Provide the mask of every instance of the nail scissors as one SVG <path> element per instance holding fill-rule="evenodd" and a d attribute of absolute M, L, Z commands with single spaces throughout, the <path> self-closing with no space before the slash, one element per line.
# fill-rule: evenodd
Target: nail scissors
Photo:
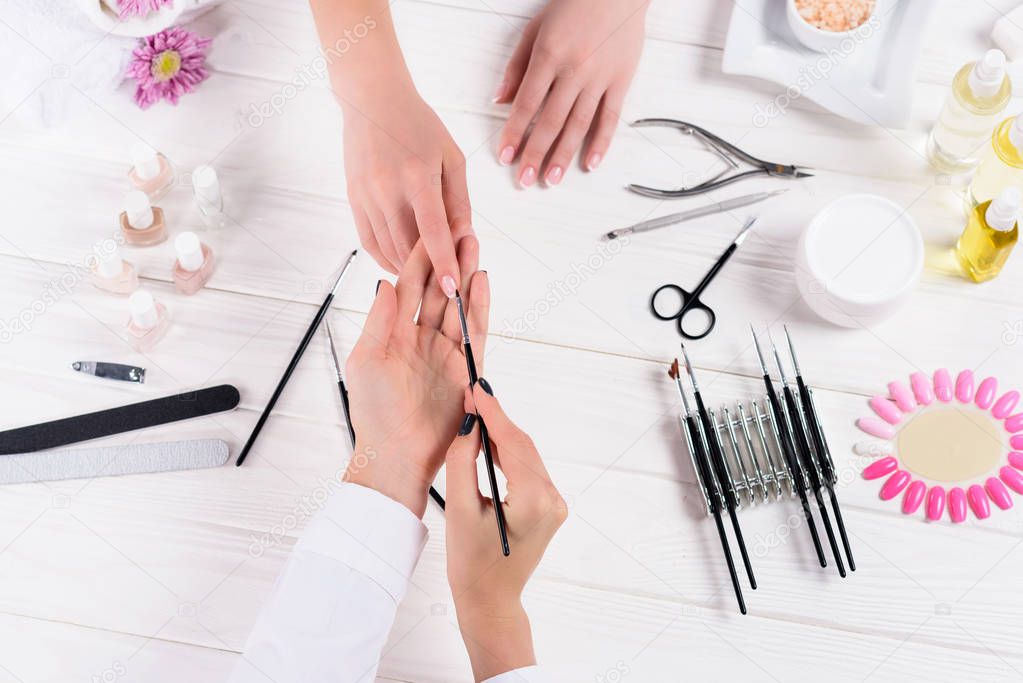
<path fill-rule="evenodd" d="M 635 121 L 631 125 L 635 127 L 646 127 L 663 126 L 676 128 L 700 141 L 727 164 L 727 168 L 698 184 L 671 190 L 658 189 L 630 183 L 627 188 L 635 193 L 656 198 L 677 198 L 701 194 L 744 179 L 760 175 L 798 179 L 813 176 L 805 168 L 766 161 L 753 156 L 710 132 L 696 125 L 678 120 L 665 118 L 648 118 Z M 728 175 L 732 171 L 738 171 L 739 166 L 736 160 L 741 161 L 754 168 Z"/>
<path fill-rule="evenodd" d="M 713 329 L 716 323 L 716 313 L 699 299 L 701 295 L 745 239 L 756 221 L 756 217 L 750 217 L 733 241 L 721 255 L 695 288 L 690 292 L 675 284 L 665 284 L 655 290 L 650 299 L 650 308 L 654 316 L 660 320 L 666 321 L 675 320 L 677 328 L 682 337 L 691 340 L 697 340 L 706 337 Z M 671 291 L 679 298 L 680 304 L 673 314 L 666 315 L 659 311 L 657 303 L 659 296 L 666 291 Z M 694 311 L 700 311 L 707 317 L 706 327 L 698 332 L 687 331 L 683 324 L 686 317 Z M 665 310 L 663 306 L 659 310 Z"/>

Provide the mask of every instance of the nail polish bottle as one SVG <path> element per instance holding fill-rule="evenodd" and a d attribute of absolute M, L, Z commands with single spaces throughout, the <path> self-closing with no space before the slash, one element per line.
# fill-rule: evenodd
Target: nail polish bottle
<path fill-rule="evenodd" d="M 173 168 L 165 156 L 145 144 L 139 144 L 132 149 L 132 159 L 133 165 L 128 174 L 131 185 L 138 190 L 146 193 L 151 201 L 156 201 L 166 195 L 174 183 L 174 175 Z"/>
<path fill-rule="evenodd" d="M 152 349 L 165 334 L 169 326 L 169 315 L 166 308 L 161 304 L 155 301 L 152 295 L 146 290 L 139 290 L 132 294 L 129 299 L 130 317 L 127 326 L 133 348 L 137 351 L 142 352 Z"/>
<path fill-rule="evenodd" d="M 166 239 L 166 227 L 162 208 L 151 206 L 148 196 L 141 191 L 135 190 L 127 193 L 124 202 L 124 210 L 120 215 L 120 224 L 123 235 L 127 244 L 133 246 L 148 246 L 160 243 Z"/>
<path fill-rule="evenodd" d="M 175 250 L 178 256 L 173 269 L 173 278 L 177 291 L 183 294 L 192 295 L 199 291 L 206 283 L 214 271 L 215 263 L 215 257 L 209 246 L 201 242 L 193 232 L 182 232 L 175 240 Z"/>
<path fill-rule="evenodd" d="M 122 259 L 118 249 L 114 248 L 110 252 L 102 254 L 98 259 L 93 269 L 92 280 L 94 285 L 99 289 L 113 294 L 126 295 L 135 291 L 139 285 L 137 274 L 132 264 Z"/>
<path fill-rule="evenodd" d="M 209 165 L 200 165 L 194 169 L 191 176 L 195 201 L 199 209 L 201 220 L 206 227 L 212 229 L 219 229 L 225 227 L 227 218 L 223 210 L 223 198 L 218 177 L 214 168 Z"/>

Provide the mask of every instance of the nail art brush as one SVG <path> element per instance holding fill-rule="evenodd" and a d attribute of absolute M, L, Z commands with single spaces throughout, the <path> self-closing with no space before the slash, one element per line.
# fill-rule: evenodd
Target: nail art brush
<path fill-rule="evenodd" d="M 828 491 L 835 517 L 844 548 L 850 571 L 855 571 L 856 567 L 847 533 L 834 488 L 834 483 L 836 479 L 834 467 L 829 448 L 811 393 L 803 378 L 796 354 L 791 336 L 785 324 L 784 329 L 796 377 L 797 386 L 803 407 L 820 461 L 825 485 Z"/>
<path fill-rule="evenodd" d="M 721 505 L 720 493 L 709 468 L 700 430 L 681 382 L 678 359 L 674 359 L 668 374 L 674 381 L 683 405 L 683 426 L 699 479 L 704 485 L 705 496 L 715 521 L 733 588 L 741 614 L 747 614 L 747 609 L 745 604 L 731 552 L 720 513 Z"/>
<path fill-rule="evenodd" d="M 257 421 L 235 464 L 241 466 L 259 435 L 272 410 L 320 324 L 327 312 L 343 280 L 358 252 L 353 250 L 343 266 L 335 282 L 322 303 L 309 326 L 265 407 Z"/>
<path fill-rule="evenodd" d="M 602 235 L 602 239 L 611 240 L 628 235 L 646 232 L 662 228 L 709 215 L 713 215 L 755 204 L 788 191 L 786 188 L 770 192 L 762 192 L 745 195 L 725 200 L 694 209 L 670 214 L 664 216 L 646 220 L 624 228 L 615 229 Z"/>
<path fill-rule="evenodd" d="M 772 413 L 775 420 L 782 452 L 790 473 L 792 485 L 799 497 L 807 524 L 818 558 L 821 567 L 826 567 L 827 563 L 817 530 L 812 516 L 805 490 L 805 484 L 801 467 L 796 459 L 789 435 L 785 425 L 785 416 L 775 390 L 757 337 L 751 324 L 750 329 L 763 374 L 763 379 Z"/>
<path fill-rule="evenodd" d="M 729 515 L 733 530 L 748 577 L 752 589 L 756 589 L 757 585 L 739 524 L 735 512 L 739 504 L 732 482 L 724 468 L 723 452 L 709 414 L 700 392 L 693 368 L 684 345 L 680 344 L 688 376 L 692 384 L 697 410 L 709 448 L 710 459 L 722 488 L 727 511 Z"/>
<path fill-rule="evenodd" d="M 821 491 L 822 484 L 812 452 L 801 414 L 779 354 L 769 330 L 768 337 L 781 379 L 783 395 L 789 416 L 793 439 L 796 449 L 804 464 L 825 530 L 838 572 L 842 578 L 846 578 L 846 571 L 839 547 Z"/>
<path fill-rule="evenodd" d="M 323 324 L 327 335 L 331 359 L 342 404 L 343 415 L 352 449 L 355 450 L 355 434 L 351 416 L 350 404 L 348 392 L 344 381 L 340 363 L 330 324 L 328 320 Z M 432 485 L 429 489 L 430 496 L 443 510 L 445 506 L 445 500 Z"/>
<path fill-rule="evenodd" d="M 478 419 L 484 456 L 500 539 L 504 556 L 509 556 L 510 552 L 505 517 L 502 503 L 498 489 L 494 461 L 491 449 L 488 431 L 484 422 L 477 410 L 476 414 Z M 456 290 L 455 299 L 463 340 L 463 346 L 468 372 L 470 389 L 476 384 L 479 379 L 472 350 L 463 303 L 460 293 Z"/>

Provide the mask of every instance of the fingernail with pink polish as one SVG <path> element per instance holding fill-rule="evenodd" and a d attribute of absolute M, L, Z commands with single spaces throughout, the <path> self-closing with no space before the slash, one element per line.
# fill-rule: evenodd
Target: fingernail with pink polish
<path fill-rule="evenodd" d="M 978 407 L 985 410 L 989 408 L 994 402 L 997 389 L 997 380 L 993 377 L 987 377 L 979 384 L 975 397 L 975 402 Z"/>
<path fill-rule="evenodd" d="M 962 403 L 969 403 L 973 400 L 974 392 L 974 376 L 972 371 L 968 370 L 962 370 L 957 377 L 955 387 L 955 395 L 958 401 Z"/>
<path fill-rule="evenodd" d="M 1018 452 L 1014 451 L 1009 453 L 1008 457 L 1008 461 L 1011 466 L 1019 470 L 1023 470 L 1023 452 Z"/>
<path fill-rule="evenodd" d="M 892 381 L 888 385 L 890 395 L 892 399 L 901 411 L 908 413 L 916 410 L 917 404 L 913 394 L 903 383 L 896 381 Z"/>
<path fill-rule="evenodd" d="M 589 156 L 587 161 L 586 168 L 589 171 L 593 171 L 601 164 L 602 158 L 599 153 L 594 153 Z"/>
<path fill-rule="evenodd" d="M 442 290 L 449 299 L 455 298 L 457 291 L 456 283 L 453 277 L 449 276 L 444 276 L 441 281 Z"/>
<path fill-rule="evenodd" d="M 979 485 L 975 484 L 970 486 L 967 492 L 967 496 L 970 507 L 979 519 L 987 519 L 990 515 L 990 508 L 986 491 Z"/>
<path fill-rule="evenodd" d="M 1016 432 L 1023 431 L 1023 413 L 1019 413 L 1005 419 L 1005 427 L 1008 432 Z"/>
<path fill-rule="evenodd" d="M 519 178 L 519 182 L 522 187 L 528 187 L 532 185 L 536 178 L 536 169 L 532 166 L 526 166 L 521 172 Z"/>
<path fill-rule="evenodd" d="M 876 418 L 870 417 L 858 418 L 856 425 L 864 432 L 880 439 L 891 439 L 895 433 L 894 429 L 889 425 Z"/>
<path fill-rule="evenodd" d="M 492 101 L 496 103 L 500 101 L 504 98 L 507 88 L 508 83 L 507 79 L 503 79 L 500 83 L 495 91 Z"/>
<path fill-rule="evenodd" d="M 888 479 L 881 488 L 879 495 L 882 500 L 890 500 L 903 491 L 911 480 L 911 476 L 909 472 L 902 470 L 896 470 Z"/>
<path fill-rule="evenodd" d="M 1010 488 L 1018 493 L 1023 494 L 1023 474 L 1016 470 L 1007 466 L 1003 466 L 999 471 L 999 476 L 1002 482 Z"/>
<path fill-rule="evenodd" d="M 927 496 L 926 515 L 929 520 L 934 521 L 939 521 L 942 517 L 945 507 L 946 495 L 943 487 L 936 485 L 931 488 Z"/>
<path fill-rule="evenodd" d="M 875 396 L 868 401 L 870 406 L 879 417 L 892 425 L 898 424 L 902 419 L 902 414 L 896 404 L 882 396 Z"/>
<path fill-rule="evenodd" d="M 897 467 L 897 460 L 893 457 L 885 457 L 873 463 L 865 468 L 862 473 L 863 478 L 869 480 L 877 479 L 894 471 Z"/>
<path fill-rule="evenodd" d="M 930 404 L 934 398 L 930 380 L 923 372 L 916 372 L 911 375 L 911 386 L 917 402 L 921 405 L 925 406 Z"/>
<path fill-rule="evenodd" d="M 914 514 L 920 506 L 924 498 L 927 486 L 923 481 L 917 480 L 912 482 L 906 490 L 903 500 L 902 510 L 904 514 Z"/>
<path fill-rule="evenodd" d="M 1010 390 L 1004 394 L 996 401 L 992 410 L 992 415 L 997 419 L 1006 418 L 1016 407 L 1020 399 L 1020 393 L 1015 390 Z M 1009 430 L 1016 431 L 1020 428 L 1023 428 L 1023 417 L 1021 415 L 1013 416 L 1018 422 L 1017 430 Z M 1009 429 L 1009 423 L 1005 426 Z"/>
<path fill-rule="evenodd" d="M 506 166 L 512 163 L 515 155 L 515 148 L 509 145 L 503 148 L 500 153 L 499 158 L 500 164 Z"/>
<path fill-rule="evenodd" d="M 989 477 L 985 483 L 985 489 L 992 500 L 1001 510 L 1009 510 L 1013 505 L 1013 501 L 1011 496 L 1002 482 L 998 479 L 994 477 Z"/>
<path fill-rule="evenodd" d="M 1023 451 L 1023 434 L 1014 434 L 1010 439 L 1010 444 L 1013 449 L 1019 451 Z"/>
<path fill-rule="evenodd" d="M 953 487 L 948 493 L 948 507 L 951 520 L 956 523 L 960 523 L 966 520 L 967 503 L 965 491 L 959 487 Z"/>
<path fill-rule="evenodd" d="M 546 184 L 553 186 L 559 184 L 563 176 L 563 169 L 559 166 L 553 166 L 548 171 L 545 177 Z"/>
<path fill-rule="evenodd" d="M 936 371 L 934 375 L 934 391 L 938 400 L 944 402 L 949 402 L 952 398 L 952 386 L 951 375 L 947 369 L 943 368 Z"/>

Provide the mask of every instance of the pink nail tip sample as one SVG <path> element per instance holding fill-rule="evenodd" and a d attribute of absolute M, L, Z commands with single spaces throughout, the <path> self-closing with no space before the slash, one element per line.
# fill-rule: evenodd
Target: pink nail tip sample
<path fill-rule="evenodd" d="M 891 396 L 900 410 L 907 413 L 915 410 L 917 406 L 913 393 L 902 383 L 897 381 L 893 381 L 888 384 L 888 388 Z"/>
<path fill-rule="evenodd" d="M 935 395 L 939 401 L 948 402 L 952 400 L 952 383 L 950 374 L 947 369 L 943 368 L 936 371 L 934 375 L 934 389 Z"/>
<path fill-rule="evenodd" d="M 906 490 L 903 500 L 902 510 L 904 514 L 911 514 L 915 513 L 923 501 L 927 487 L 923 481 L 917 480 L 911 483 Z"/>
<path fill-rule="evenodd" d="M 997 389 L 997 380 L 992 377 L 987 377 L 979 384 L 975 397 L 975 402 L 978 407 L 987 410 L 994 402 Z"/>
<path fill-rule="evenodd" d="M 966 520 L 967 502 L 966 493 L 961 487 L 953 487 L 948 493 L 948 507 L 951 520 L 956 523 L 960 523 Z"/>
<path fill-rule="evenodd" d="M 1008 491 L 1002 482 L 998 479 L 994 477 L 989 477 L 985 483 L 985 488 L 992 501 L 1002 510 L 1009 510 L 1013 505 L 1013 501 Z"/>
<path fill-rule="evenodd" d="M 876 418 L 870 417 L 865 417 L 857 420 L 857 426 L 866 433 L 881 439 L 890 439 L 895 435 L 895 431 L 891 426 Z"/>
<path fill-rule="evenodd" d="M 1023 494 L 1023 474 L 1009 466 L 1005 466 L 1000 469 L 999 473 L 1001 481 L 1007 486 L 1018 493 Z"/>
<path fill-rule="evenodd" d="M 1005 419 L 1005 427 L 1007 431 L 1014 432 L 1023 431 L 1023 413 L 1019 413 Z M 1011 412 L 1010 408 L 1009 412 Z"/>
<path fill-rule="evenodd" d="M 1014 410 L 1020 399 L 1020 393 L 1015 390 L 1011 390 L 1002 395 L 995 403 L 992 409 L 992 415 L 997 419 L 1001 419 L 1005 418 Z"/>
<path fill-rule="evenodd" d="M 899 423 L 902 419 L 902 413 L 895 403 L 888 399 L 882 396 L 875 396 L 868 401 L 870 406 L 879 417 L 890 424 L 895 425 Z"/>
<path fill-rule="evenodd" d="M 987 495 L 985 491 L 980 485 L 975 484 L 970 486 L 967 492 L 967 496 L 970 507 L 979 519 L 987 519 L 990 515 L 990 508 Z"/>
<path fill-rule="evenodd" d="M 909 472 L 902 470 L 898 470 L 891 475 L 882 487 L 879 495 L 882 500 L 889 500 L 893 498 L 903 491 L 910 482 L 911 476 Z"/>
<path fill-rule="evenodd" d="M 1023 451 L 1023 434 L 1014 434 L 1010 439 L 1010 444 L 1013 449 L 1019 451 Z"/>
<path fill-rule="evenodd" d="M 922 372 L 916 372 L 911 375 L 910 380 L 912 391 L 917 402 L 921 405 L 926 406 L 933 402 L 934 397 L 930 378 Z"/>
<path fill-rule="evenodd" d="M 937 521 L 941 519 L 944 511 L 945 506 L 946 496 L 944 488 L 940 486 L 933 486 L 930 490 L 927 496 L 926 514 L 928 519 L 932 521 Z"/>
<path fill-rule="evenodd" d="M 1014 451 L 1009 453 L 1008 458 L 1009 463 L 1016 469 L 1023 470 L 1023 453 Z"/>
<path fill-rule="evenodd" d="M 871 464 L 864 469 L 862 475 L 865 479 L 870 480 L 877 479 L 894 471 L 898 465 L 897 460 L 893 457 L 885 457 Z"/>
<path fill-rule="evenodd" d="M 974 376 L 972 371 L 968 370 L 962 370 L 957 377 L 955 387 L 955 395 L 958 401 L 962 403 L 968 403 L 973 400 L 974 392 Z"/>

